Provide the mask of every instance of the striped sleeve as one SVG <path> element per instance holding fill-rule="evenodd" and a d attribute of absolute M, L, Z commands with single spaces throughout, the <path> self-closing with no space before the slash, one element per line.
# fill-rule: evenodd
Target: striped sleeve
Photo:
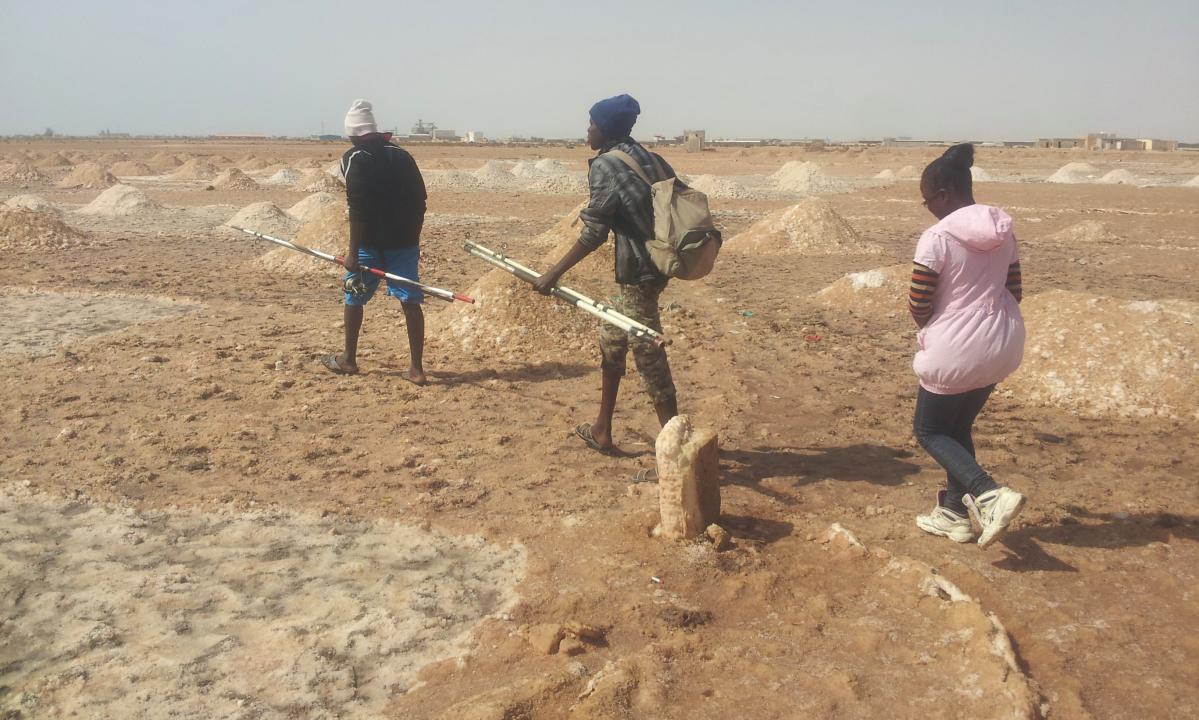
<path fill-rule="evenodd" d="M 1022 274 L 1019 259 L 1009 265 L 1006 281 L 1006 289 L 1013 295 L 1017 302 L 1022 301 Z"/>
<path fill-rule="evenodd" d="M 919 263 L 914 263 L 913 268 L 909 294 L 909 307 L 912 315 L 919 319 L 925 319 L 931 316 L 932 311 L 931 302 L 936 289 L 939 274 Z"/>

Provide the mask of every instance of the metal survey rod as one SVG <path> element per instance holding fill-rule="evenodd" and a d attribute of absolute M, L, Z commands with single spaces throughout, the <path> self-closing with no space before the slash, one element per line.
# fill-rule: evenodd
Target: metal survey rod
<path fill-rule="evenodd" d="M 554 296 L 630 334 L 633 338 L 652 342 L 658 345 L 669 345 L 669 339 L 656 330 L 622 314 L 607 305 L 599 303 L 581 293 L 557 284 L 551 291 Z M 478 244 L 467 241 L 463 248 L 470 254 L 506 271 L 523 281 L 531 284 L 540 278 L 540 273 L 524 266 L 503 255 Z"/>
<path fill-rule="evenodd" d="M 474 304 L 474 299 L 463 294 L 431 286 L 371 267 L 360 264 L 361 270 L 376 276 L 416 287 L 433 296 L 448 302 L 456 300 Z M 235 229 L 276 244 L 344 267 L 344 258 L 336 256 L 298 244 L 293 241 L 282 239 L 237 226 L 229 226 Z"/>

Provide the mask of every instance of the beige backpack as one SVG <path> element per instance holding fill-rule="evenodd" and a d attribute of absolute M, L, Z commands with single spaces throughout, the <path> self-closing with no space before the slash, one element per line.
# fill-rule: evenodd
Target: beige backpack
<path fill-rule="evenodd" d="M 645 242 L 651 259 L 660 272 L 668 277 L 686 280 L 700 279 L 711 272 L 722 243 L 721 233 L 715 226 L 710 212 L 706 194 L 689 187 L 675 176 L 656 182 L 651 180 L 640 165 L 627 152 L 613 149 L 607 153 L 621 160 L 652 188 L 655 237 Z M 659 177 L 667 175 L 660 161 L 651 153 Z"/>

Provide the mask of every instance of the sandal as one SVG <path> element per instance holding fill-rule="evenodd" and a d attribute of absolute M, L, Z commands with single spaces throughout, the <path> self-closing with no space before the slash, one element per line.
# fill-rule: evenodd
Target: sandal
<path fill-rule="evenodd" d="M 659 478 L 656 468 L 646 468 L 638 471 L 631 481 L 634 483 L 658 482 Z"/>
<path fill-rule="evenodd" d="M 575 434 L 585 442 L 589 448 L 605 455 L 615 455 L 617 452 L 615 446 L 601 446 L 592 435 L 590 423 L 582 423 L 575 428 Z"/>
<path fill-rule="evenodd" d="M 321 360 L 321 364 L 328 369 L 336 374 L 349 375 L 353 375 L 357 374 L 357 369 L 350 370 L 341 365 L 338 354 L 333 354 L 325 357 Z"/>

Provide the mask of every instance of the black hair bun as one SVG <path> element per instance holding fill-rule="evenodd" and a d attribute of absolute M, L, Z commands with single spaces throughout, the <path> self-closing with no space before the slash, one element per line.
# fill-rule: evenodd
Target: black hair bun
<path fill-rule="evenodd" d="M 974 145 L 967 143 L 951 146 L 942 156 L 946 162 L 952 166 L 968 169 L 973 165 L 974 159 Z"/>

